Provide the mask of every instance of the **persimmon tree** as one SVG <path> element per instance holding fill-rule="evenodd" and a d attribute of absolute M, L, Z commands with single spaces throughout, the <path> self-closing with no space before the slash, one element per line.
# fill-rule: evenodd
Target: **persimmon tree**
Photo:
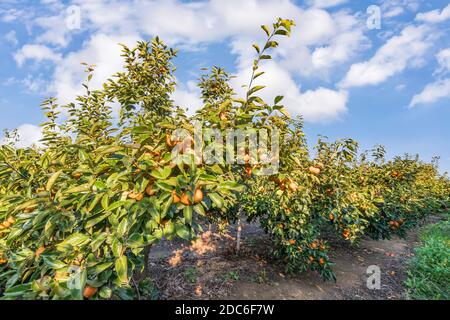
<path fill-rule="evenodd" d="M 123 47 L 124 68 L 95 91 L 89 85 L 96 68 L 86 65 L 87 79 L 83 85 L 85 92 L 72 103 L 60 106 L 55 99 L 47 99 L 41 106 L 48 120 L 43 123 L 42 147 L 16 148 L 13 133 L 11 143 L 0 146 L 0 294 L 3 299 L 137 299 L 148 290 L 148 280 L 137 281 L 136 273 L 147 272 L 148 252 L 162 239 L 193 239 L 205 223 L 229 224 L 243 218 L 259 222 L 273 240 L 272 254 L 286 262 L 287 271 L 315 270 L 326 279 L 335 279 L 329 255 L 328 232 L 352 243 L 367 235 L 377 238 L 386 238 L 393 234 L 401 235 L 427 214 L 449 207 L 450 184 L 447 177 L 439 175 L 436 166 L 408 157 L 385 161 L 383 149 L 376 149 L 372 158 L 358 154 L 357 143 L 350 139 L 331 142 L 321 139 L 317 144 L 315 157 L 311 156 L 307 146 L 301 118 L 292 119 L 282 104 L 282 96 L 274 97 L 273 103 L 264 101 L 258 94 L 265 87 L 254 84 L 256 79 L 263 76 L 264 61 L 272 58 L 269 52 L 278 46 L 277 37 L 289 36 L 294 22 L 281 18 L 271 26 L 262 26 L 267 39 L 262 46 L 254 45 L 256 56 L 244 97 L 238 97 L 229 83 L 230 75 L 216 66 L 200 78 L 199 85 L 204 106 L 191 117 L 170 99 L 176 85 L 172 61 L 177 53 L 157 38 L 149 42 L 138 42 L 135 48 Z M 227 130 L 246 130 L 276 129 L 279 146 L 275 157 L 263 149 L 253 150 L 246 138 L 231 146 L 237 161 L 227 162 L 222 153 L 205 157 L 195 151 L 226 146 Z M 198 136 L 197 123 L 202 124 L 202 130 L 217 129 L 220 134 L 214 137 L 210 134 Z M 266 164 L 276 164 L 276 172 L 264 172 Z"/>

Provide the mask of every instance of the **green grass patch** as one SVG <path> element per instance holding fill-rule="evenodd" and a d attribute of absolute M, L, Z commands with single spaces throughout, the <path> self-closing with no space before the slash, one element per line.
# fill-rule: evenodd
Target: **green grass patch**
<path fill-rule="evenodd" d="M 406 281 L 408 298 L 424 300 L 433 299 L 450 300 L 450 267 L 449 263 L 450 251 L 450 222 L 448 219 L 423 228 L 420 234 L 421 245 L 415 251 L 415 257 L 409 262 L 408 277 Z"/>

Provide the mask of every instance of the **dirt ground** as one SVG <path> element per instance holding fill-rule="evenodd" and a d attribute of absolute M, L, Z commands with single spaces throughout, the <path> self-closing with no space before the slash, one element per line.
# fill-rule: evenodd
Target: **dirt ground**
<path fill-rule="evenodd" d="M 389 240 L 377 241 L 366 239 L 360 242 L 357 247 L 338 240 L 331 242 L 331 260 L 335 263 L 334 268 L 338 282 L 324 281 L 316 273 L 310 272 L 293 275 L 285 274 L 283 266 L 277 261 L 271 260 L 269 256 L 270 240 L 256 224 L 244 224 L 242 234 L 243 240 L 240 255 L 235 254 L 235 226 L 231 227 L 226 235 L 208 231 L 192 244 L 188 243 L 163 241 L 152 249 L 149 261 L 150 275 L 159 293 L 159 299 L 242 299 L 246 300 L 299 299 L 405 299 L 404 286 L 406 261 L 413 257 L 413 250 L 417 243 L 416 230 L 412 230 L 405 239 L 395 238 Z M 381 271 L 381 288 L 377 290 L 367 289 L 367 268 L 371 265 L 378 265 Z M 427 223 L 434 222 L 432 217 Z"/>

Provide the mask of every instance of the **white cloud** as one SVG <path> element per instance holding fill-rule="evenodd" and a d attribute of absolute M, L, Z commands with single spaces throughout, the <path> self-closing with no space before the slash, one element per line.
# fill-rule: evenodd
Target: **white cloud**
<path fill-rule="evenodd" d="M 40 43 L 45 43 L 62 47 L 66 47 L 68 44 L 70 39 L 71 31 L 67 26 L 66 19 L 65 11 L 62 9 L 62 13 L 58 15 L 45 17 L 39 17 L 35 19 L 34 23 L 39 27 L 44 29 L 45 31 L 39 35 L 35 40 Z"/>
<path fill-rule="evenodd" d="M 440 51 L 436 56 L 440 67 L 438 71 L 441 72 L 450 72 L 450 48 L 448 48 Z"/>
<path fill-rule="evenodd" d="M 353 64 L 343 80 L 341 81 L 340 86 L 344 88 L 357 87 L 380 84 L 394 75 L 403 71 L 408 67 L 415 67 L 420 66 L 428 49 L 433 45 L 434 36 L 430 32 L 430 28 L 423 26 L 409 26 L 403 29 L 400 35 L 390 38 L 383 46 L 379 48 L 375 54 L 370 60 L 360 63 Z"/>
<path fill-rule="evenodd" d="M 431 23 L 439 23 L 447 20 L 450 19 L 450 3 L 449 5 L 441 10 L 437 9 L 424 13 L 420 13 L 416 16 L 416 20 Z"/>
<path fill-rule="evenodd" d="M 383 17 L 391 18 L 394 17 L 398 16 L 404 13 L 404 9 L 401 7 L 399 6 L 391 8 L 388 12 L 383 13 Z"/>
<path fill-rule="evenodd" d="M 61 59 L 61 55 L 55 52 L 47 46 L 35 44 L 25 44 L 20 50 L 15 53 L 14 58 L 19 66 L 21 66 L 28 60 L 34 60 L 40 62 L 46 60 L 57 62 Z"/>
<path fill-rule="evenodd" d="M 339 119 L 340 115 L 347 112 L 348 93 L 344 91 L 337 91 L 321 87 L 301 92 L 300 88 L 292 78 L 289 72 L 280 67 L 278 63 L 271 61 L 261 67 L 267 74 L 256 79 L 255 85 L 264 85 L 267 87 L 257 93 L 267 102 L 271 103 L 277 95 L 284 95 L 282 103 L 293 117 L 302 115 L 306 121 L 313 122 L 327 122 Z M 237 92 L 242 94 L 245 89 L 240 86 L 247 83 L 251 73 L 251 68 L 241 69 L 237 76 L 232 82 L 235 88 L 240 88 Z"/>
<path fill-rule="evenodd" d="M 439 79 L 426 85 L 424 89 L 419 93 L 414 96 L 411 101 L 409 106 L 413 107 L 421 105 L 431 104 L 443 99 L 450 97 L 450 78 L 446 78 L 442 79 Z M 446 74 L 450 71 L 450 48 L 445 49 L 437 53 L 436 58 L 438 62 L 439 66 L 434 73 L 435 76 L 441 77 Z"/>
<path fill-rule="evenodd" d="M 175 105 L 179 106 L 185 109 L 188 109 L 188 115 L 192 115 L 198 110 L 202 107 L 202 102 L 200 98 L 201 92 L 194 81 L 188 81 L 185 86 L 183 83 L 179 85 L 174 93 L 173 92 L 172 98 L 174 101 Z"/>
<path fill-rule="evenodd" d="M 414 12 L 419 9 L 421 0 L 379 0 L 380 5 L 383 13 L 383 17 L 387 18 L 391 18 L 396 17 L 408 11 Z"/>
<path fill-rule="evenodd" d="M 131 3 L 100 1 L 80 1 L 74 3 L 81 6 L 82 18 L 82 27 L 97 31 L 83 44 L 79 51 L 70 53 L 57 63 L 51 88 L 61 103 L 69 103 L 78 94 L 82 93 L 80 84 L 84 78 L 80 61 L 97 65 L 92 84 L 94 88 L 121 68 L 122 64 L 118 42 L 127 42 L 132 45 L 134 40 L 140 39 L 138 35 L 158 35 L 170 44 L 177 46 L 190 46 L 194 48 L 199 44 L 205 44 L 231 39 L 233 53 L 238 55 L 237 62 L 239 71 L 245 69 L 255 56 L 251 44 L 262 39 L 262 33 L 258 26 L 262 24 L 269 24 L 279 17 L 293 18 L 298 24 L 289 40 L 285 40 L 275 54 L 278 64 L 288 81 L 296 87 L 293 75 L 326 77 L 331 69 L 348 61 L 366 47 L 368 41 L 364 34 L 363 22 L 346 11 L 341 11 L 331 14 L 324 10 L 316 8 L 303 9 L 288 0 L 272 1 L 249 0 L 244 2 L 235 0 L 225 2 L 217 0 L 189 3 L 173 0 L 161 2 L 150 1 L 146 2 L 136 1 Z M 300 109 L 305 112 L 305 118 L 312 121 L 320 121 L 321 113 L 326 121 L 337 118 L 339 113 L 346 111 L 347 93 L 321 88 L 302 94 L 297 87 L 291 103 L 295 97 L 302 99 L 294 111 L 297 115 Z M 190 82 L 179 86 L 173 97 L 177 104 L 187 107 L 192 111 L 200 108 L 199 92 Z M 63 40 L 68 38 L 61 37 L 55 44 L 64 45 Z M 319 1 L 318 6 L 324 8 L 325 2 Z M 45 41 L 44 37 L 40 36 L 39 41 Z M 183 21 L 182 25 L 173 21 Z M 54 32 L 48 23 L 49 31 Z M 287 90 L 282 89 L 277 95 Z M 315 101 L 322 101 L 314 106 Z M 335 1 L 328 1 L 328 5 Z"/>
<path fill-rule="evenodd" d="M 41 75 L 37 76 L 27 75 L 27 76 L 19 82 L 23 85 L 24 85 L 28 92 L 34 93 L 38 93 L 42 95 L 48 93 L 48 85 L 49 87 L 48 81 L 45 80 Z"/>
<path fill-rule="evenodd" d="M 312 65 L 317 69 L 323 69 L 328 70 L 335 66 L 350 60 L 353 57 L 359 52 L 369 47 L 368 41 L 359 27 L 358 22 L 355 18 L 346 14 L 339 14 L 334 17 L 335 23 L 335 27 L 338 31 L 336 35 L 332 37 L 328 45 L 316 48 L 312 53 Z"/>
<path fill-rule="evenodd" d="M 19 137 L 19 141 L 16 144 L 17 147 L 22 148 L 28 147 L 34 144 L 40 147 L 41 143 L 39 142 L 42 138 L 42 132 L 41 127 L 30 124 L 22 124 L 17 128 L 17 132 Z M 4 144 L 8 142 L 5 138 L 0 139 L 0 144 Z"/>
<path fill-rule="evenodd" d="M 104 34 L 94 34 L 83 46 L 80 51 L 73 52 L 67 55 L 56 64 L 52 83 L 50 86 L 50 91 L 55 93 L 60 103 L 65 104 L 73 101 L 76 96 L 84 93 L 84 89 L 81 85 L 87 76 L 84 72 L 85 67 L 81 65 L 82 62 L 95 65 L 95 72 L 90 84 L 92 89 L 100 89 L 104 81 L 122 69 L 123 61 L 123 57 L 121 57 L 121 48 L 117 43 L 123 43 L 129 45 L 134 45 L 139 38 L 131 36 L 114 37 L 110 37 Z"/>
<path fill-rule="evenodd" d="M 7 33 L 4 35 L 4 39 L 8 42 L 14 45 L 17 45 L 18 43 L 17 35 L 15 30 L 11 30 L 11 31 Z"/>
<path fill-rule="evenodd" d="M 422 92 L 414 96 L 410 104 L 410 108 L 420 105 L 429 104 L 434 103 L 442 99 L 450 97 L 450 78 L 446 78 L 448 79 L 439 80 L 435 82 L 429 84 L 424 88 Z"/>
<path fill-rule="evenodd" d="M 315 7 L 322 8 L 327 8 L 332 7 L 346 3 L 349 0 L 309 0 L 308 3 L 313 6 Z"/>

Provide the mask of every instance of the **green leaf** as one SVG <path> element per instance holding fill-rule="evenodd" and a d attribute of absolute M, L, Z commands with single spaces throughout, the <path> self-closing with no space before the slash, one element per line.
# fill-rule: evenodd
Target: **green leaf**
<path fill-rule="evenodd" d="M 90 244 L 91 248 L 91 249 L 93 252 L 97 251 L 104 242 L 106 239 L 108 234 L 105 232 L 102 233 L 96 236 L 95 237 Z"/>
<path fill-rule="evenodd" d="M 48 256 L 42 256 L 44 263 L 44 264 L 53 269 L 61 269 L 67 267 L 67 266 L 68 265 L 61 261 Z"/>
<path fill-rule="evenodd" d="M 257 44 L 253 44 L 253 46 L 258 54 L 260 54 L 260 49 L 258 45 Z"/>
<path fill-rule="evenodd" d="M 91 228 L 105 219 L 112 214 L 111 213 L 110 211 L 108 212 L 107 212 L 95 217 L 95 218 L 88 220 L 85 225 L 85 229 L 89 229 Z"/>
<path fill-rule="evenodd" d="M 102 198 L 101 203 L 103 209 L 106 210 L 108 209 L 109 203 L 109 197 L 107 193 L 105 193 Z"/>
<path fill-rule="evenodd" d="M 120 146 L 103 146 L 98 148 L 94 151 L 100 154 L 104 154 L 113 153 L 120 151 L 124 149 L 124 147 Z"/>
<path fill-rule="evenodd" d="M 264 50 L 268 49 L 269 48 L 274 47 L 274 48 L 278 46 L 278 42 L 274 41 L 270 41 L 266 43 Z"/>
<path fill-rule="evenodd" d="M 72 193 L 88 192 L 91 188 L 91 183 L 87 183 L 82 185 L 81 185 L 70 188 L 64 192 L 70 194 Z"/>
<path fill-rule="evenodd" d="M 289 35 L 288 31 L 281 29 L 278 30 L 274 33 L 277 35 L 289 36 Z"/>
<path fill-rule="evenodd" d="M 128 201 L 121 200 L 119 201 L 117 201 L 111 204 L 110 205 L 107 209 L 106 211 L 112 211 L 126 204 L 127 202 Z"/>
<path fill-rule="evenodd" d="M 151 171 L 151 175 L 156 178 L 161 180 L 165 180 L 166 179 L 170 176 L 171 172 L 171 168 L 168 166 L 167 166 L 163 168 L 159 168 Z"/>
<path fill-rule="evenodd" d="M 259 85 L 261 86 L 256 86 L 250 89 L 249 91 L 249 95 L 250 95 L 256 92 L 265 88 L 265 86 L 263 86 Z"/>
<path fill-rule="evenodd" d="M 119 280 L 121 284 L 128 284 L 129 280 L 128 279 L 128 264 L 127 257 L 124 255 L 122 256 L 116 260 L 115 265 L 115 270 L 117 274 Z"/>
<path fill-rule="evenodd" d="M 111 248 L 113 253 L 115 257 L 121 257 L 123 254 L 123 245 L 121 241 L 117 238 L 114 237 L 111 244 Z"/>
<path fill-rule="evenodd" d="M 190 225 L 191 223 L 192 225 L 192 221 L 193 211 L 192 206 L 186 206 L 185 208 L 184 206 L 183 212 L 184 218 L 186 223 Z"/>
<path fill-rule="evenodd" d="M 31 283 L 26 283 L 28 284 L 22 284 L 6 289 L 6 291 L 4 293 L 5 296 L 9 297 L 13 297 L 20 296 L 31 290 Z"/>
<path fill-rule="evenodd" d="M 215 193 L 209 193 L 208 196 L 212 201 L 218 208 L 222 208 L 223 204 L 223 200 L 221 196 L 219 194 Z"/>
<path fill-rule="evenodd" d="M 60 175 L 61 175 L 62 171 L 63 170 L 60 170 L 52 175 L 48 181 L 46 185 L 46 190 L 50 192 L 54 184 Z"/>
<path fill-rule="evenodd" d="M 128 229 L 128 219 L 125 217 L 119 224 L 117 228 L 117 234 L 121 237 L 123 237 L 126 233 Z"/>
<path fill-rule="evenodd" d="M 181 225 L 177 228 L 176 233 L 180 238 L 187 240 L 190 238 L 190 233 L 187 227 L 183 225 Z"/>
<path fill-rule="evenodd" d="M 242 192 L 244 191 L 245 187 L 237 182 L 231 181 L 225 181 L 227 182 L 222 182 L 218 187 L 218 189 L 223 189 L 231 191 Z"/>
<path fill-rule="evenodd" d="M 255 79 L 264 74 L 266 73 L 264 72 L 259 72 L 255 74 L 254 79 Z"/>
<path fill-rule="evenodd" d="M 99 296 L 104 299 L 110 299 L 112 295 L 112 291 L 111 288 L 105 286 L 101 288 L 99 292 Z"/>
<path fill-rule="evenodd" d="M 264 31 L 268 37 L 269 35 L 270 37 L 270 31 L 268 26 L 264 25 L 261 26 L 261 27 Z"/>
<path fill-rule="evenodd" d="M 285 116 L 290 118 L 290 116 L 288 112 L 285 108 L 280 108 L 279 110 L 284 116 L 285 114 Z"/>
<path fill-rule="evenodd" d="M 83 246 L 85 244 L 89 242 L 90 238 L 88 235 L 80 233 L 74 233 L 68 237 L 63 241 L 56 246 L 57 250 L 61 251 L 65 251 L 66 248 L 77 247 Z"/>
<path fill-rule="evenodd" d="M 283 100 L 284 96 L 278 95 L 280 96 L 276 96 L 274 100 L 274 105 L 276 105 Z"/>

